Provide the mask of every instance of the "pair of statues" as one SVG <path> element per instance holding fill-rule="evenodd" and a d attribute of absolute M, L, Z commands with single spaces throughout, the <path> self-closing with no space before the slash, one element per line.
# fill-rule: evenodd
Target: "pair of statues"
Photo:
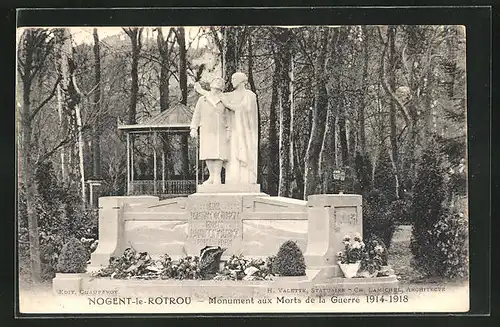
<path fill-rule="evenodd" d="M 209 178 L 202 184 L 221 184 L 221 171 L 224 166 L 226 173 L 225 184 L 256 184 L 257 180 L 258 126 L 258 117 L 256 95 L 245 87 L 248 78 L 244 73 L 238 72 L 232 75 L 231 81 L 234 88 L 232 92 L 223 93 L 224 83 L 223 78 L 215 78 L 210 85 L 210 91 L 204 90 L 199 83 L 195 83 L 195 90 L 202 95 L 197 102 L 191 124 L 191 137 L 198 138 L 198 127 L 200 140 L 200 154 L 199 159 L 205 161 L 209 172 Z"/>

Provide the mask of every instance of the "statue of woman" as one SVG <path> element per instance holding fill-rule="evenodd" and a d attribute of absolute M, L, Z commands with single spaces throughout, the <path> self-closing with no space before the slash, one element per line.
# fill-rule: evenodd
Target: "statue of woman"
<path fill-rule="evenodd" d="M 228 119 L 229 145 L 230 147 L 228 159 L 225 163 L 226 175 L 226 184 L 257 184 L 257 178 L 258 138 L 258 111 L 256 98 L 256 94 L 244 87 L 248 79 L 244 73 L 237 72 L 233 74 L 231 79 L 234 91 L 222 94 L 220 98 L 223 105 L 229 110 Z M 195 90 L 199 93 L 204 95 L 209 93 L 202 89 L 200 83 L 195 83 Z"/>

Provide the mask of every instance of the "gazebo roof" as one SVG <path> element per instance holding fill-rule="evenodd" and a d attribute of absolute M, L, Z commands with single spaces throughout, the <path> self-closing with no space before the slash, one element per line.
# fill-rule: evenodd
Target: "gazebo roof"
<path fill-rule="evenodd" d="M 188 131 L 190 127 L 191 121 L 193 114 L 192 110 L 184 104 L 179 103 L 174 106 L 164 111 L 150 117 L 145 118 L 144 120 L 136 124 L 128 125 L 119 125 L 117 129 L 129 132 L 138 131 Z"/>

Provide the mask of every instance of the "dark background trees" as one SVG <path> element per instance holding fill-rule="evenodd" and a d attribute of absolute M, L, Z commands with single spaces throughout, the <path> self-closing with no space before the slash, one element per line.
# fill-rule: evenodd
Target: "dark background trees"
<path fill-rule="evenodd" d="M 125 190 L 125 162 L 123 138 L 117 130 L 117 122 L 133 124 L 158 112 L 168 110 L 179 103 L 192 109 L 198 96 L 192 89 L 198 70 L 202 84 L 217 76 L 223 76 L 229 91 L 231 74 L 236 71 L 245 72 L 249 78 L 249 86 L 258 96 L 259 118 L 259 179 L 263 191 L 270 194 L 305 199 L 309 194 L 334 192 L 332 170 L 337 167 L 346 170 L 346 179 L 342 186 L 343 192 L 367 194 L 376 189 L 389 204 L 399 200 L 409 202 L 418 190 L 423 152 L 437 142 L 446 184 L 444 201 L 450 206 L 460 206 L 466 194 L 465 181 L 466 154 L 465 31 L 460 26 L 415 26 L 265 27 L 189 27 L 125 28 L 118 33 L 104 36 L 99 28 L 79 31 L 64 29 L 27 29 L 20 31 L 18 39 L 18 83 L 19 187 L 24 197 L 34 275 L 39 275 L 36 202 L 38 182 L 32 172 L 50 161 L 57 184 L 79 188 L 82 176 L 101 177 L 104 182 L 101 195 L 122 195 Z M 190 172 L 187 155 L 188 139 L 163 141 L 163 146 L 180 150 L 168 160 L 170 170 L 178 170 L 183 177 Z M 88 41 L 78 40 L 79 33 L 88 34 Z M 142 151 L 142 141 L 137 140 L 136 151 Z M 76 118 L 76 103 L 80 114 L 80 123 Z"/>

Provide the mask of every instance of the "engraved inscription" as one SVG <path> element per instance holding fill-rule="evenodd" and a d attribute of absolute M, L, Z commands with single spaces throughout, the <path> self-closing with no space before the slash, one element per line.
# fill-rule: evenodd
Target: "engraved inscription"
<path fill-rule="evenodd" d="M 356 207 L 336 207 L 334 213 L 336 224 L 346 224 L 355 226 L 358 225 L 358 219 L 356 209 Z"/>
<path fill-rule="evenodd" d="M 212 245 L 224 247 L 229 247 L 233 243 L 235 239 L 242 238 L 242 223 L 240 218 L 241 204 L 236 203 L 202 202 L 192 203 L 190 210 L 189 237 L 190 241 L 201 246 Z"/>

